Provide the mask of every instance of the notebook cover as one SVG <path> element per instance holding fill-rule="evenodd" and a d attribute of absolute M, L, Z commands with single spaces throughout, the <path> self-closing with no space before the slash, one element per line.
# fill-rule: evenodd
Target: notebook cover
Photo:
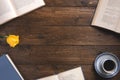
<path fill-rule="evenodd" d="M 1 56 L 0 59 L 0 80 L 24 80 L 20 73 L 19 72 L 10 58 L 6 53 L 5 55 Z"/>

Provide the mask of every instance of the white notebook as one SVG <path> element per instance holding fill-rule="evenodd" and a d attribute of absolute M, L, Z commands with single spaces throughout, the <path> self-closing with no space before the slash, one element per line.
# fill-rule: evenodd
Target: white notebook
<path fill-rule="evenodd" d="M 44 78 L 38 79 L 36 80 L 85 80 L 84 77 L 81 67 L 77 67 L 79 68 L 72 69 L 58 74 L 50 76 Z"/>
<path fill-rule="evenodd" d="M 0 25 L 12 19 L 22 15 L 31 11 L 44 5 L 45 5 L 44 1 L 42 0 L 0 0 Z"/>

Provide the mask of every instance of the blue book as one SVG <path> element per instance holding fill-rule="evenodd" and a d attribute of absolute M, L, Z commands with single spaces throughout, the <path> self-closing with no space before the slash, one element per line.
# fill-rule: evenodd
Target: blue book
<path fill-rule="evenodd" d="M 0 59 L 0 80 L 25 80 L 23 78 L 14 64 L 8 54 L 5 54 L 1 56 Z"/>

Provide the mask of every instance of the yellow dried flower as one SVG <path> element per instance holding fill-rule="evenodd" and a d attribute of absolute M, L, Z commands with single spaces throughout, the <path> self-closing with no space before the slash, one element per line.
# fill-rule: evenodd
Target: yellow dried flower
<path fill-rule="evenodd" d="M 14 35 L 10 35 L 8 36 L 7 36 L 6 40 L 9 45 L 14 48 L 18 43 L 19 45 L 19 36 Z"/>

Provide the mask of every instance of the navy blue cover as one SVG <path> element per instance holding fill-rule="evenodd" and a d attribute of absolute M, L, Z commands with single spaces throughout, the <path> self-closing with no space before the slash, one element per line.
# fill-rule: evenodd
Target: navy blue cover
<path fill-rule="evenodd" d="M 4 55 L 0 57 L 0 80 L 22 80 L 20 76 L 19 75 L 10 62 L 6 55 Z"/>

